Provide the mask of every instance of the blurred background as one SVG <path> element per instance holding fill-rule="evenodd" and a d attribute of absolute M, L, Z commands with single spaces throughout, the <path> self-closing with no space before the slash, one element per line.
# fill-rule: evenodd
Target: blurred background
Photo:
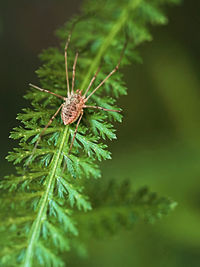
<path fill-rule="evenodd" d="M 131 179 L 136 189 L 144 185 L 148 185 L 152 191 L 156 191 L 161 195 L 170 196 L 179 203 L 176 210 L 167 217 L 151 226 L 145 223 L 137 224 L 131 232 L 123 231 L 116 236 L 107 238 L 101 241 L 92 240 L 89 249 L 89 258 L 80 259 L 73 255 L 68 256 L 68 266 L 118 267 L 123 265 L 127 267 L 136 266 L 193 267 L 200 266 L 200 136 L 200 80 L 199 76 L 200 60 L 200 37 L 199 33 L 200 19 L 199 13 L 200 3 L 196 1 L 186 1 L 180 6 L 167 8 L 169 24 L 163 27 L 153 27 L 152 31 L 154 38 L 153 42 L 143 44 L 139 49 L 144 61 L 142 65 L 135 64 L 123 70 L 128 87 L 129 96 L 122 97 L 118 105 L 124 109 L 124 119 L 122 124 L 117 126 L 118 140 L 108 144 L 113 154 L 113 159 L 102 163 L 103 179 Z M 4 158 L 16 143 L 8 138 L 10 130 L 17 125 L 16 114 L 28 104 L 22 97 L 27 89 L 29 81 L 37 84 L 37 78 L 34 72 L 40 65 L 38 54 L 45 48 L 59 44 L 53 32 L 61 26 L 75 14 L 80 11 L 81 1 L 57 0 L 30 1 L 20 0 L 16 1 L 6 0 L 1 0 L 0 7 L 0 61 L 1 84 L 0 105 L 1 127 L 0 138 L 1 142 L 0 161 L 1 177 L 12 172 L 12 166 Z"/>

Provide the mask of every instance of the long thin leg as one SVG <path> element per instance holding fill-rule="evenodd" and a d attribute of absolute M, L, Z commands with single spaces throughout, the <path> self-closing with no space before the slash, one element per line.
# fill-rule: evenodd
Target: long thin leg
<path fill-rule="evenodd" d="M 110 76 L 114 74 L 118 69 L 122 59 L 127 43 L 127 39 L 124 45 L 124 48 L 123 49 L 119 60 L 117 65 L 116 66 L 107 76 L 92 92 L 91 93 L 85 100 L 86 103 L 87 101 L 100 87 L 108 80 Z"/>
<path fill-rule="evenodd" d="M 77 133 L 78 127 L 83 115 L 83 111 L 82 111 L 77 123 L 76 128 L 74 132 L 73 139 L 72 140 L 68 154 L 70 154 L 71 150 L 73 146 L 74 141 Z"/>
<path fill-rule="evenodd" d="M 61 100 L 65 100 L 65 97 L 61 96 L 50 91 L 45 89 L 43 89 L 30 83 L 29 84 L 30 86 L 43 92 L 45 92 L 53 95 L 57 97 L 63 99 Z"/>
<path fill-rule="evenodd" d="M 75 58 L 73 68 L 72 84 L 72 87 L 71 92 L 73 93 L 74 92 L 74 88 L 75 76 L 76 65 L 78 56 L 78 52 L 77 51 Z"/>
<path fill-rule="evenodd" d="M 116 66 L 107 76 L 98 86 L 94 89 L 86 99 L 85 102 L 87 102 L 90 97 L 105 83 L 109 78 L 109 77 L 115 73 L 118 69 L 119 67 L 119 65 L 120 61 Z"/>
<path fill-rule="evenodd" d="M 97 71 L 91 80 L 90 83 L 83 96 L 85 97 L 87 94 L 92 85 L 96 78 L 100 70 L 100 66 Z"/>
<path fill-rule="evenodd" d="M 59 112 L 63 105 L 62 103 L 56 112 L 51 118 L 48 123 L 42 131 L 37 141 L 38 142 L 36 142 L 31 155 L 28 160 L 26 164 L 27 165 L 29 164 L 33 156 L 33 155 L 35 152 L 38 145 L 41 140 L 42 137 L 46 130 L 51 124 Z"/>
<path fill-rule="evenodd" d="M 67 55 L 67 51 L 69 44 L 71 36 L 71 32 L 68 36 L 68 37 L 65 47 L 65 62 L 66 74 L 67 88 L 67 94 L 69 98 L 70 95 L 69 80 L 68 71 Z"/>
<path fill-rule="evenodd" d="M 91 106 L 85 105 L 84 108 L 95 108 L 101 110 L 115 112 L 122 112 L 119 110 L 107 109 L 102 107 L 96 106 Z"/>

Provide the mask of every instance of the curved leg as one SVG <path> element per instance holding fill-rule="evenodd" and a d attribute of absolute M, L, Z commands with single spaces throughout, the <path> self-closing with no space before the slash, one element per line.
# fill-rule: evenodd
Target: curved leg
<path fill-rule="evenodd" d="M 91 106 L 85 105 L 84 108 L 95 108 L 101 110 L 115 112 L 122 112 L 119 110 L 107 109 L 102 107 L 96 106 Z"/>
<path fill-rule="evenodd" d="M 83 115 L 83 111 L 82 111 L 77 123 L 76 128 L 74 132 L 73 139 L 72 140 L 68 154 L 70 154 L 71 150 L 73 146 L 74 141 L 77 133 L 78 127 Z"/>
<path fill-rule="evenodd" d="M 36 150 L 38 145 L 41 140 L 42 137 L 46 130 L 51 124 L 59 112 L 63 105 L 62 103 L 56 112 L 51 118 L 48 123 L 42 131 L 37 141 L 38 142 L 36 142 L 31 155 L 28 160 L 26 164 L 27 165 L 29 164 Z"/>
<path fill-rule="evenodd" d="M 75 58 L 73 68 L 72 82 L 72 86 L 71 93 L 75 92 L 74 91 L 74 89 L 75 75 L 76 65 L 78 56 L 78 52 L 77 51 Z"/>
<path fill-rule="evenodd" d="M 111 76 L 117 71 L 121 62 L 127 43 L 127 39 L 124 45 L 123 50 L 122 50 L 120 58 L 116 66 L 106 77 L 91 93 L 85 100 L 86 103 L 88 99 L 102 86 L 109 78 Z"/>
<path fill-rule="evenodd" d="M 97 76 L 100 70 L 100 66 L 97 71 L 91 80 L 90 83 L 83 96 L 85 97 L 91 87 Z"/>
<path fill-rule="evenodd" d="M 50 91 L 45 89 L 43 89 L 30 83 L 29 84 L 30 86 L 43 92 L 45 92 L 53 95 L 57 97 L 63 99 L 61 100 L 65 100 L 65 97 L 61 96 Z"/>
<path fill-rule="evenodd" d="M 96 87 L 86 99 L 85 102 L 87 102 L 87 101 L 100 87 L 108 80 L 111 75 L 112 75 L 118 70 L 120 62 L 116 65 L 116 66 L 107 76 L 100 84 Z"/>
<path fill-rule="evenodd" d="M 70 42 L 71 36 L 71 32 L 68 36 L 68 37 L 65 47 L 65 64 L 66 74 L 67 88 L 67 95 L 69 98 L 70 94 L 69 81 L 68 70 L 67 55 L 67 50 Z"/>

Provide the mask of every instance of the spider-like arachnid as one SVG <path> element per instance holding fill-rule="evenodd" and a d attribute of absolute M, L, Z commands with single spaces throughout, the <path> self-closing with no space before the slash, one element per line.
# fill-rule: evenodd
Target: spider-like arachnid
<path fill-rule="evenodd" d="M 77 123 L 72 140 L 68 154 L 71 151 L 78 128 L 78 127 L 83 115 L 83 108 L 94 108 L 106 111 L 116 112 L 120 112 L 120 110 L 116 110 L 108 109 L 102 107 L 96 106 L 89 106 L 85 104 L 91 96 L 107 81 L 109 77 L 115 73 L 118 69 L 122 58 L 122 54 L 119 61 L 115 68 L 111 71 L 99 85 L 87 96 L 87 94 L 92 85 L 96 78 L 99 71 L 99 68 L 91 80 L 88 87 L 82 96 L 82 90 L 79 89 L 74 92 L 75 73 L 77 60 L 78 56 L 78 53 L 76 53 L 74 62 L 73 66 L 72 81 L 72 87 L 70 92 L 68 72 L 67 56 L 67 52 L 71 36 L 71 34 L 69 34 L 65 47 L 65 66 L 66 70 L 67 92 L 67 97 L 62 96 L 54 93 L 48 90 L 40 88 L 32 84 L 28 84 L 32 87 L 39 90 L 53 95 L 65 101 L 61 104 L 58 109 L 52 117 L 41 133 L 34 147 L 33 152 L 35 151 L 40 141 L 43 134 L 53 121 L 56 116 L 61 109 L 61 116 L 64 126 L 70 124 L 78 120 Z"/>

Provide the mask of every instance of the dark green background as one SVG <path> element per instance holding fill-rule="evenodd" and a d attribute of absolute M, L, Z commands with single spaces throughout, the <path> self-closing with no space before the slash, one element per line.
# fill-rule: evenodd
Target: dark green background
<path fill-rule="evenodd" d="M 199 77 L 200 55 L 200 37 L 199 33 L 200 21 L 199 11 L 200 7 L 199 1 L 191 1 L 187 0 L 180 7 L 171 7 L 167 8 L 169 23 L 166 27 L 156 27 L 152 28 L 154 39 L 152 43 L 147 43 L 141 46 L 140 51 L 144 61 L 142 65 L 135 64 L 124 70 L 129 96 L 120 98 L 119 105 L 124 109 L 124 122 L 118 126 L 118 140 L 109 144 L 113 154 L 113 159 L 102 163 L 103 179 L 118 179 L 130 178 L 137 188 L 147 184 L 152 190 L 158 192 L 162 195 L 170 196 L 179 203 L 175 211 L 167 217 L 153 225 L 148 225 L 144 223 L 135 226 L 132 232 L 122 231 L 119 235 L 99 241 L 91 240 L 89 247 L 90 258 L 82 260 L 72 255 L 68 260 L 68 266 L 112 266 L 150 266 L 179 267 L 200 266 L 200 130 L 200 81 Z M 6 154 L 16 143 L 8 138 L 10 130 L 17 124 L 15 119 L 21 108 L 29 104 L 22 98 L 29 82 L 38 83 L 34 72 L 40 65 L 37 55 L 44 49 L 59 42 L 52 33 L 80 9 L 81 1 L 52 0 L 34 1 L 13 1 L 9 0 L 0 2 L 0 17 L 1 103 L 0 107 L 1 121 L 1 177 L 11 172 L 13 167 L 4 160 Z"/>

